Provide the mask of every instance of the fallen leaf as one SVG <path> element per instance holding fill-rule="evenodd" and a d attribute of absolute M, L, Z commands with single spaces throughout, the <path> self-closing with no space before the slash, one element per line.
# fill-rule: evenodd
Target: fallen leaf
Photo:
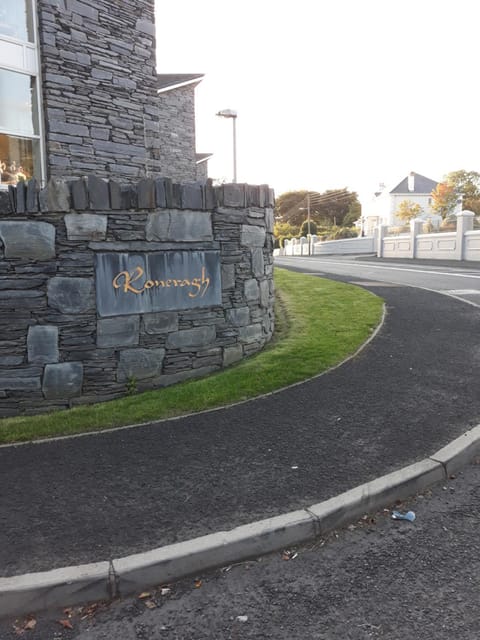
<path fill-rule="evenodd" d="M 63 628 L 73 630 L 73 626 L 69 619 L 63 619 L 57 621 Z"/>
<path fill-rule="evenodd" d="M 151 593 L 149 592 L 143 592 L 137 597 L 140 599 L 150 598 L 151 597 Z"/>
<path fill-rule="evenodd" d="M 202 580 L 198 579 L 196 581 L 195 579 L 194 586 L 196 588 L 200 588 L 202 585 Z"/>
<path fill-rule="evenodd" d="M 157 604 L 152 600 L 145 600 L 144 605 L 149 609 L 153 609 L 157 607 Z"/>

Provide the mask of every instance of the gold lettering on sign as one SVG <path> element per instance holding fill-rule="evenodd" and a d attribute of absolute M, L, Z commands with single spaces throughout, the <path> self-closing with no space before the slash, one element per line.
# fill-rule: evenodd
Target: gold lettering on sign
<path fill-rule="evenodd" d="M 192 278 L 185 278 L 181 279 L 171 278 L 166 280 L 148 279 L 144 279 L 145 273 L 142 267 L 138 266 L 132 271 L 123 271 L 118 273 L 113 279 L 112 284 L 115 289 L 119 289 L 126 293 L 141 294 L 145 291 L 152 289 L 183 287 L 192 289 L 187 292 L 188 297 L 193 298 L 204 296 L 210 284 L 210 279 L 206 272 L 205 267 L 202 267 L 201 276 Z"/>

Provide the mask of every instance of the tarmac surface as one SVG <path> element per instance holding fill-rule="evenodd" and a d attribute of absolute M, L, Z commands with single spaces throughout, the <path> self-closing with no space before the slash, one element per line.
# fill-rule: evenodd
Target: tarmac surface
<path fill-rule="evenodd" d="M 306 507 L 422 459 L 480 422 L 480 394 L 474 381 L 480 377 L 480 351 L 478 328 L 480 309 L 436 293 L 408 287 L 376 284 L 370 288 L 386 301 L 386 320 L 374 340 L 357 356 L 340 367 L 307 382 L 243 404 L 147 426 L 73 438 L 0 448 L 0 574 L 4 577 L 121 557 Z"/>

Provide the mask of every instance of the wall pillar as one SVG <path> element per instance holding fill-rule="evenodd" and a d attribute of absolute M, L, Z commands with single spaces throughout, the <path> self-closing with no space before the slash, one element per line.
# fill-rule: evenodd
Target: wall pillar
<path fill-rule="evenodd" d="M 409 258 L 414 259 L 416 256 L 416 240 L 417 236 L 421 233 L 423 226 L 424 220 L 416 218 L 410 221 L 411 238 L 410 247 L 410 253 Z"/>
<path fill-rule="evenodd" d="M 473 226 L 475 214 L 467 209 L 456 214 L 457 222 L 455 255 L 455 259 L 460 260 L 464 260 L 465 250 L 465 232 L 473 230 Z"/>
<path fill-rule="evenodd" d="M 388 225 L 382 225 L 375 227 L 375 233 L 377 240 L 377 257 L 381 258 L 384 254 L 384 239 L 387 233 Z"/>

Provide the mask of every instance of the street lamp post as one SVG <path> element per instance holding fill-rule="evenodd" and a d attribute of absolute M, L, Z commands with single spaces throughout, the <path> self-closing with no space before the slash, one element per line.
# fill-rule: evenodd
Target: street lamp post
<path fill-rule="evenodd" d="M 233 110 L 229 109 L 225 109 L 220 111 L 215 115 L 222 117 L 232 119 L 233 127 L 233 183 L 237 183 L 237 162 L 236 139 L 236 126 L 237 112 Z"/>

